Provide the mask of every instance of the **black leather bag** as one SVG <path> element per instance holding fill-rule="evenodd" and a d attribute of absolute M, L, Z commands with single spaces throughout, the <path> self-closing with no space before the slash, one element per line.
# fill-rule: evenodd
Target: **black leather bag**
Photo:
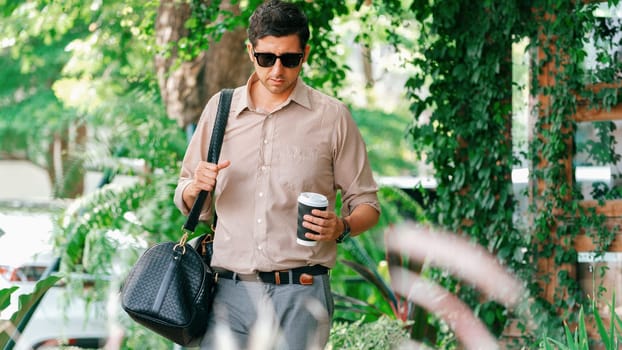
<path fill-rule="evenodd" d="M 196 245 L 188 242 L 189 233 L 193 233 L 198 223 L 199 214 L 208 196 L 207 192 L 201 190 L 183 227 L 183 235 L 179 242 L 160 243 L 146 250 L 133 267 L 125 280 L 121 293 L 121 301 L 122 307 L 134 321 L 183 346 L 197 346 L 205 332 L 215 289 L 214 273 L 210 266 L 212 251 L 211 234 L 203 235 L 196 241 Z M 221 94 L 208 155 L 208 162 L 217 163 L 230 106 L 233 90 L 224 89 Z"/>

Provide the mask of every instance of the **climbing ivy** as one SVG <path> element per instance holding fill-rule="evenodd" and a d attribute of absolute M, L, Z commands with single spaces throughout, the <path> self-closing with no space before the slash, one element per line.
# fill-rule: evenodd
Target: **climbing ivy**
<path fill-rule="evenodd" d="M 612 23 L 598 16 L 599 3 L 541 2 L 536 3 L 534 14 L 540 25 L 537 36 L 532 38 L 535 46 L 546 48 L 533 67 L 552 75 L 553 84 L 544 83 L 534 75 L 532 95 L 542 96 L 533 113 L 538 116 L 533 130 L 536 136 L 531 144 L 531 155 L 535 166 L 533 179 L 535 183 L 545 184 L 534 191 L 534 229 L 532 233 L 535 238 L 534 261 L 552 260 L 557 268 L 557 275 L 539 274 L 540 281 L 552 281 L 555 286 L 551 306 L 557 311 L 563 310 L 562 318 L 570 317 L 578 305 L 584 301 L 574 273 L 578 255 L 573 244 L 578 235 L 587 234 L 595 242 L 597 252 L 606 251 L 619 230 L 609 225 L 606 216 L 598 213 L 593 207 L 587 208 L 579 204 L 584 198 L 578 185 L 573 186 L 568 174 L 574 174 L 575 164 L 568 157 L 584 151 L 592 161 L 587 165 L 616 164 L 620 157 L 615 155 L 615 138 L 611 137 L 616 125 L 611 121 L 595 123 L 599 138 L 597 142 L 589 141 L 585 144 L 575 144 L 574 137 L 578 127 L 574 117 L 580 107 L 587 104 L 590 109 L 598 108 L 606 110 L 617 104 L 617 98 L 605 98 L 617 94 L 617 88 L 607 87 L 595 94 L 589 85 L 603 82 L 612 83 L 619 79 L 615 72 L 620 72 L 620 64 L 611 59 L 607 46 L 613 44 L 610 30 L 602 30 Z M 591 68 L 587 63 L 588 53 L 585 47 L 588 38 L 597 43 L 609 45 L 595 47 L 598 65 Z M 610 6 L 618 5 L 618 1 L 609 1 Z"/>
<path fill-rule="evenodd" d="M 563 1 L 440 1 L 432 2 L 415 0 L 410 7 L 421 26 L 419 41 L 421 52 L 411 63 L 421 71 L 408 81 L 407 87 L 414 119 L 410 132 L 414 147 L 432 166 L 438 183 L 437 198 L 428 214 L 438 224 L 467 235 L 496 254 L 505 264 L 530 283 L 529 289 L 539 305 L 565 320 L 583 300 L 574 273 L 577 255 L 572 243 L 576 236 L 586 231 L 595 239 L 599 250 L 606 250 L 618 230 L 606 228 L 604 216 L 580 205 L 580 191 L 566 174 L 572 174 L 573 137 L 576 127 L 573 117 L 582 101 L 605 110 L 617 104 L 618 88 L 604 88 L 596 94 L 585 88 L 587 83 L 619 81 L 620 64 L 603 52 L 603 47 L 595 47 L 600 67 L 590 71 L 585 68 L 587 53 L 585 47 L 586 38 L 592 37 L 596 43 L 611 43 L 616 26 L 594 16 L 597 4 Z M 535 121 L 529 154 L 532 186 L 530 193 L 532 226 L 524 231 L 516 222 L 516 201 L 511 182 L 511 168 L 520 161 L 519 155 L 513 153 L 511 139 L 511 44 L 523 38 L 531 40 L 528 49 L 534 58 L 531 67 L 531 95 L 541 97 L 531 113 Z M 439 272 L 436 278 L 470 304 L 496 335 L 503 331 L 511 314 L 500 305 L 482 302 L 482 295 Z M 586 152 L 605 151 L 608 161 L 618 161 L 614 153 L 615 137 L 603 137 L 601 146 L 585 145 L 580 149 Z M 555 264 L 556 276 L 550 276 L 537 268 L 544 260 Z M 542 287 L 556 282 L 553 299 L 545 298 Z M 604 134 L 610 135 L 615 124 L 605 121 Z M 538 47 L 544 48 L 542 55 L 536 57 Z"/>
<path fill-rule="evenodd" d="M 437 198 L 429 213 L 432 220 L 455 231 L 467 233 L 475 241 L 493 251 L 515 271 L 526 270 L 525 257 L 521 249 L 525 244 L 525 236 L 515 228 L 513 221 L 515 202 L 511 181 L 511 171 L 516 158 L 512 155 L 511 128 L 511 100 L 512 94 L 511 43 L 519 37 L 513 35 L 515 29 L 523 27 L 528 15 L 526 10 L 511 2 L 500 5 L 487 2 L 455 1 L 435 3 L 415 1 L 411 7 L 422 26 L 420 38 L 421 54 L 411 63 L 420 68 L 420 73 L 411 78 L 407 85 L 415 121 L 410 131 L 415 149 L 422 153 L 432 166 L 438 183 Z M 495 303 L 481 303 L 482 297 L 478 292 L 459 283 L 439 271 L 435 276 L 445 287 L 456 293 L 473 307 L 495 334 L 501 334 L 508 316 L 501 306 Z"/>

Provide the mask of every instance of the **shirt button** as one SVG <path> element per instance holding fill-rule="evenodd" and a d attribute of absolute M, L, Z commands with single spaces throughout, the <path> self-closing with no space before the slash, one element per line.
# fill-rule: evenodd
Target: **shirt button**
<path fill-rule="evenodd" d="M 259 197 L 263 197 L 263 192 L 259 192 L 258 195 Z"/>
<path fill-rule="evenodd" d="M 268 140 L 266 139 L 264 139 L 263 142 L 264 144 L 268 144 Z"/>
<path fill-rule="evenodd" d="M 266 166 L 261 166 L 261 171 L 265 171 L 266 170 Z"/>
<path fill-rule="evenodd" d="M 259 224 L 263 221 L 261 219 L 257 219 L 257 223 Z"/>
<path fill-rule="evenodd" d="M 262 246 L 257 246 L 258 251 L 259 250 L 262 250 Z"/>

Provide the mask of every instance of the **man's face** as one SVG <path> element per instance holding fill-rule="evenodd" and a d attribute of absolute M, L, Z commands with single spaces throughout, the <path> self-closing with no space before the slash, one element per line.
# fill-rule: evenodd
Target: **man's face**
<path fill-rule="evenodd" d="M 293 34 L 284 37 L 267 36 L 257 40 L 255 48 L 249 43 L 247 47 L 250 59 L 253 61 L 256 72 L 263 86 L 271 93 L 275 95 L 279 95 L 288 96 L 294 88 L 298 76 L 302 68 L 302 63 L 306 61 L 309 50 L 308 45 L 303 52 L 300 47 L 300 42 L 297 35 Z M 272 65 L 273 57 L 266 55 L 262 55 L 265 57 L 255 58 L 256 54 L 260 55 L 265 54 L 272 54 L 278 56 L 286 55 L 285 57 L 277 58 Z M 296 54 L 304 54 L 298 64 L 293 67 L 285 67 L 296 61 Z M 266 63 L 271 66 L 264 67 Z"/>

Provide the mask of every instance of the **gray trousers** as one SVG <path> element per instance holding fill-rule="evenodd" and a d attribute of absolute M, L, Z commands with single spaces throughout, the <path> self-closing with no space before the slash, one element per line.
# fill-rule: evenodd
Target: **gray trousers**
<path fill-rule="evenodd" d="M 328 340 L 334 306 L 328 275 L 314 276 L 313 285 L 284 284 L 279 285 L 250 281 L 238 281 L 219 278 L 212 311 L 208 321 L 208 329 L 200 345 L 200 350 L 238 350 L 242 349 L 255 350 L 320 350 L 324 348 Z"/>

